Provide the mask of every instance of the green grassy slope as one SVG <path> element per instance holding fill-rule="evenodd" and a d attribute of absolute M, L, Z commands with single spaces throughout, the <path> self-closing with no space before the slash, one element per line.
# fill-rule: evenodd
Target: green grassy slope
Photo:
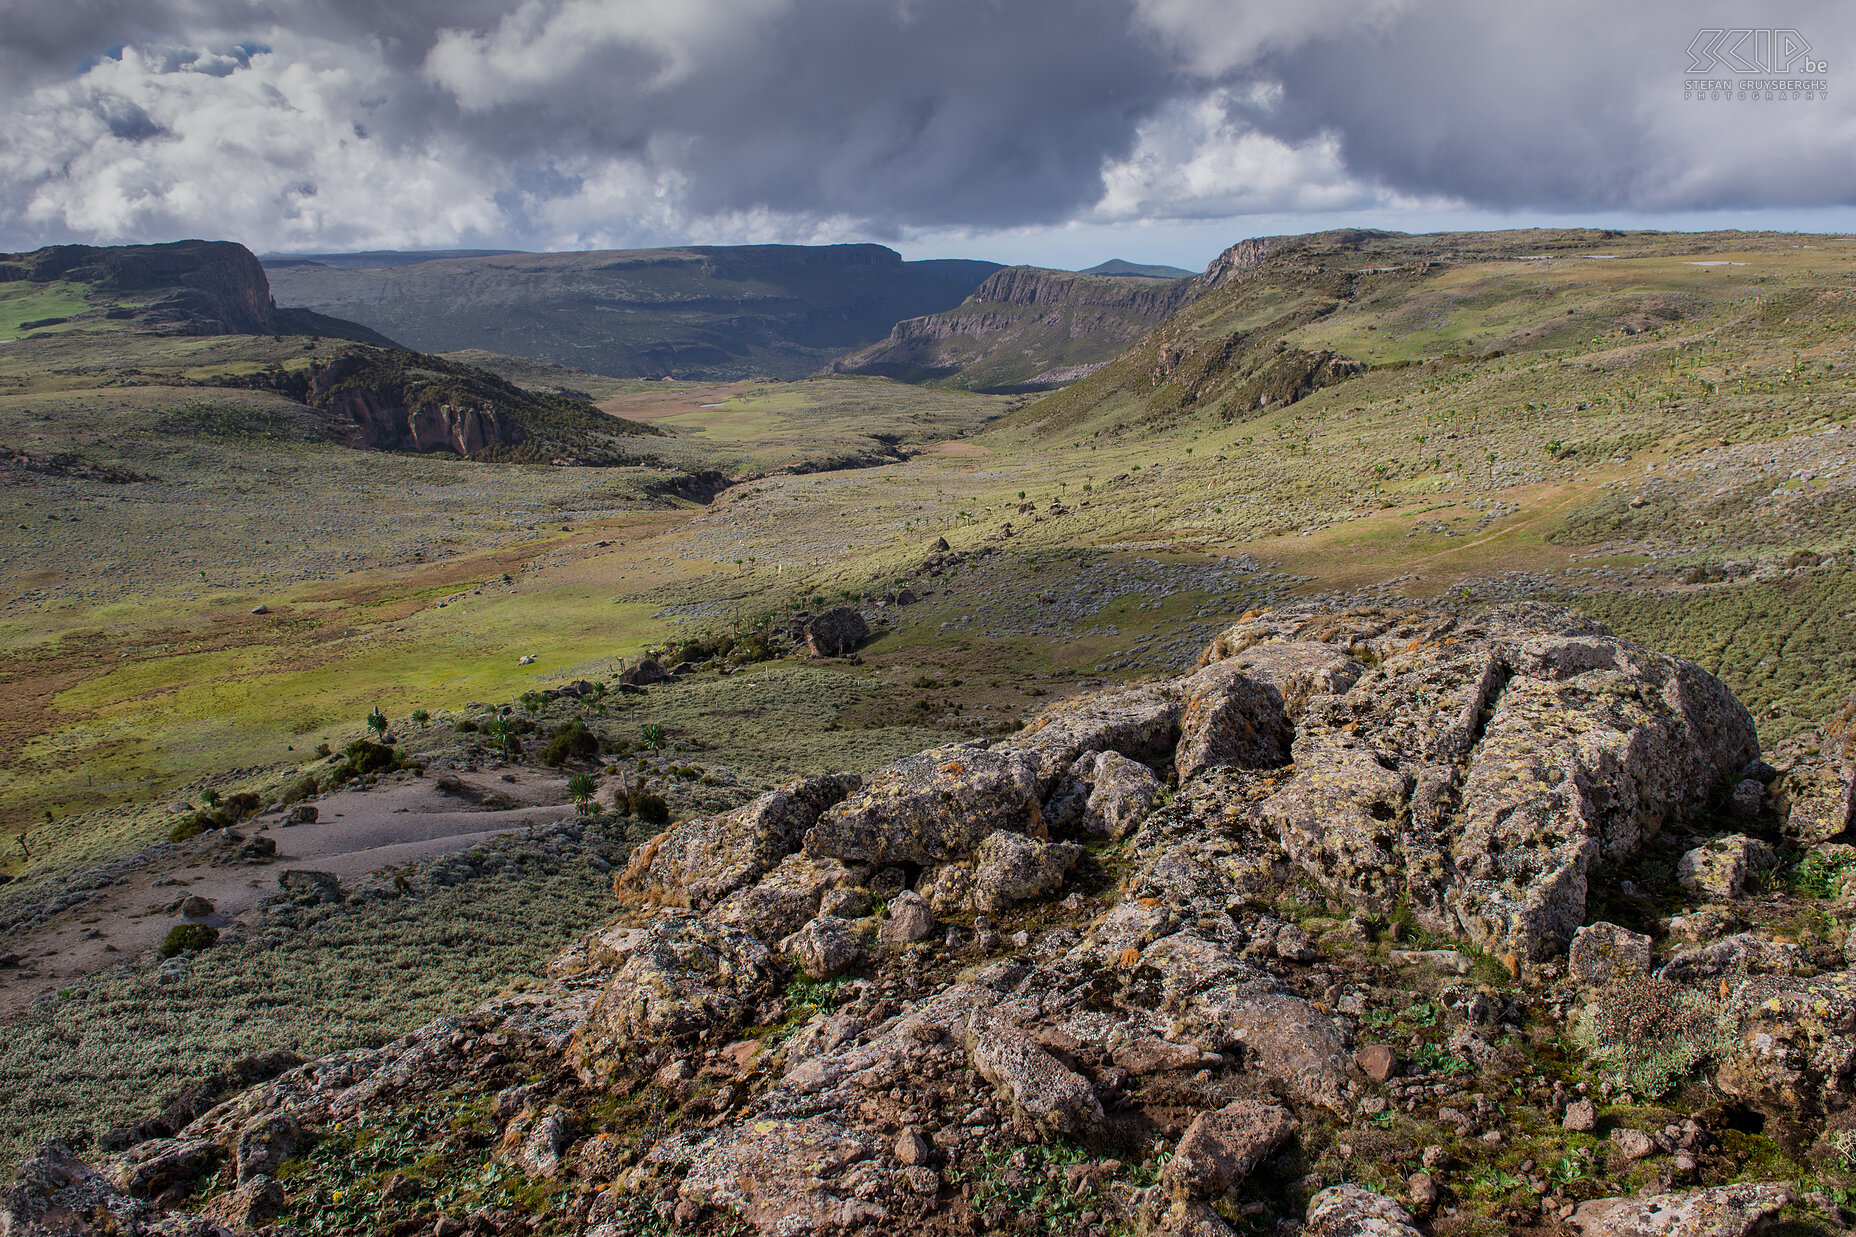
<path fill-rule="evenodd" d="M 998 266 L 990 263 L 958 261 L 904 262 L 892 251 L 875 245 L 710 247 L 581 253 L 491 255 L 368 268 L 340 268 L 293 261 L 272 265 L 269 273 L 279 301 L 359 321 L 427 352 L 476 349 L 541 360 L 617 377 L 740 378 L 762 376 L 794 378 L 814 372 L 834 357 L 882 338 L 897 320 L 954 306 Z"/>

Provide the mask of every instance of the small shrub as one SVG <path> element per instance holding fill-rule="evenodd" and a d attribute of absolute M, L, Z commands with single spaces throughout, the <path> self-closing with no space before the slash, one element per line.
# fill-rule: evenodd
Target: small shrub
<path fill-rule="evenodd" d="M 1573 1022 L 1570 1036 L 1604 1071 L 1636 1095 L 1653 1099 L 1664 1095 L 1701 1065 L 1728 1057 L 1737 1043 L 1728 1011 L 1707 992 L 1686 989 L 1663 979 L 1649 979 L 1602 989 L 1594 1003 Z"/>
<path fill-rule="evenodd" d="M 378 736 L 384 737 L 387 732 L 389 725 L 388 720 L 377 705 L 365 719 L 366 726 Z"/>
<path fill-rule="evenodd" d="M 206 831 L 207 826 L 198 814 L 186 818 L 175 824 L 168 834 L 168 841 L 173 842 L 181 842 L 197 836 Z"/>
<path fill-rule="evenodd" d="M 667 824 L 669 820 L 669 810 L 666 802 L 661 795 L 649 791 L 635 790 L 628 793 L 626 797 L 627 810 L 633 815 L 649 823 L 660 825 Z"/>
<path fill-rule="evenodd" d="M 285 787 L 280 796 L 281 802 L 293 803 L 317 794 L 320 788 L 318 780 L 312 772 L 303 776 Z"/>
<path fill-rule="evenodd" d="M 542 754 L 543 762 L 553 767 L 560 767 L 572 760 L 590 760 L 598 754 L 600 746 L 598 738 L 588 729 L 583 721 L 576 718 L 555 728 Z"/>
<path fill-rule="evenodd" d="M 422 708 L 419 708 L 412 711 L 410 715 L 410 719 L 413 723 L 422 727 L 426 725 L 430 719 L 430 712 Z"/>
<path fill-rule="evenodd" d="M 567 790 L 579 810 L 583 813 L 587 811 L 596 790 L 596 784 L 591 776 L 585 773 L 577 773 L 568 781 Z"/>
<path fill-rule="evenodd" d="M 643 745 L 654 750 L 661 750 L 667 745 L 668 735 L 666 727 L 661 723 L 652 722 L 644 725 L 641 729 L 641 740 Z"/>
<path fill-rule="evenodd" d="M 208 948 L 215 944 L 219 937 L 218 929 L 207 924 L 189 923 L 176 925 L 170 929 L 158 951 L 162 957 L 171 958 L 183 952 L 194 952 Z"/>

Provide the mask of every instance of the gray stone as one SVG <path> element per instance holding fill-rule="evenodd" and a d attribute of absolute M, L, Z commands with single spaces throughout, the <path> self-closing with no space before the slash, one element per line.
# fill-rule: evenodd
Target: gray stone
<path fill-rule="evenodd" d="M 1587 987 L 1600 987 L 1647 976 L 1651 971 L 1652 953 L 1650 938 L 1609 923 L 1602 922 L 1578 929 L 1569 948 L 1568 964 L 1572 978 Z"/>
<path fill-rule="evenodd" d="M 827 914 L 820 914 L 780 943 L 781 951 L 794 958 L 807 975 L 816 980 L 830 979 L 858 965 L 864 956 L 861 944 L 847 922 Z"/>
<path fill-rule="evenodd" d="M 919 894 L 911 890 L 906 890 L 890 900 L 885 917 L 879 929 L 879 940 L 890 943 L 910 943 L 925 940 L 934 934 L 936 927 L 934 914 L 928 902 Z"/>
<path fill-rule="evenodd" d="M 258 1176 L 273 1177 L 286 1158 L 294 1154 L 302 1141 L 302 1131 L 297 1121 L 285 1114 L 266 1114 L 254 1118 L 241 1127 L 236 1141 L 236 1174 L 239 1181 L 244 1182 Z"/>
<path fill-rule="evenodd" d="M 1132 832 L 1150 812 L 1164 790 L 1164 785 L 1147 766 L 1112 751 L 1097 754 L 1077 763 L 1088 765 L 1087 778 L 1089 788 L 1082 816 L 1082 827 L 1090 833 L 1118 840 Z"/>
<path fill-rule="evenodd" d="M 821 815 L 804 839 L 807 856 L 878 866 L 902 863 L 929 865 L 968 858 L 984 838 L 1000 829 L 1023 833 L 1037 829 L 1042 818 L 1037 764 L 1024 754 L 967 747 L 948 747 L 926 751 L 875 771 L 862 787 Z"/>
<path fill-rule="evenodd" d="M 1598 1122 L 1596 1104 L 1588 1098 L 1575 1101 L 1568 1105 L 1562 1120 L 1563 1128 L 1572 1132 L 1589 1134 L 1596 1131 Z"/>
<path fill-rule="evenodd" d="M 1082 847 L 1072 843 L 1044 843 L 1007 830 L 998 830 L 987 837 L 977 848 L 974 858 L 971 903 L 976 911 L 994 913 L 1020 902 L 1053 892 L 1061 886 L 1068 871 L 1082 854 Z"/>
<path fill-rule="evenodd" d="M 794 851 L 822 812 L 843 800 L 859 783 L 854 775 L 832 775 L 795 780 L 730 812 L 677 824 L 659 835 L 635 853 L 617 887 L 622 897 L 648 904 L 684 905 L 706 911 L 735 891 L 753 884 Z"/>
<path fill-rule="evenodd" d="M 1657 1152 L 1656 1144 L 1649 1134 L 1639 1130 L 1627 1128 L 1615 1128 L 1608 1134 L 1608 1142 L 1625 1158 L 1633 1161 L 1647 1158 Z"/>
<path fill-rule="evenodd" d="M 1744 1237 L 1794 1199 L 1790 1188 L 1781 1185 L 1739 1184 L 1685 1192 L 1660 1194 L 1636 1198 L 1605 1198 L 1580 1204 L 1567 1223 L 1579 1237 Z"/>
<path fill-rule="evenodd" d="M 742 930 L 684 911 L 663 911 L 651 923 L 606 984 L 576 1036 L 569 1055 L 586 1078 L 602 1079 L 619 1066 L 629 1067 L 646 1048 L 691 1037 L 703 1030 L 736 1027 L 769 992 L 777 972 L 770 950 L 760 939 Z"/>
<path fill-rule="evenodd" d="M 1340 1185 L 1321 1190 L 1310 1201 L 1303 1231 L 1310 1237 L 1419 1237 L 1410 1215 L 1394 1200 L 1353 1185 Z"/>
<path fill-rule="evenodd" d="M 1023 1119 L 1066 1134 L 1081 1133 L 1105 1120 L 1101 1104 L 1087 1081 L 1060 1062 L 1016 1025 L 987 1009 L 974 1010 L 966 1025 L 964 1041 L 975 1071 L 992 1084 L 1003 1101 Z"/>
<path fill-rule="evenodd" d="M 1713 839 L 1685 853 L 1678 863 L 1678 879 L 1684 888 L 1698 895 L 1730 900 L 1741 897 L 1749 874 L 1769 867 L 1777 861 L 1772 848 L 1765 843 L 1740 834 Z"/>

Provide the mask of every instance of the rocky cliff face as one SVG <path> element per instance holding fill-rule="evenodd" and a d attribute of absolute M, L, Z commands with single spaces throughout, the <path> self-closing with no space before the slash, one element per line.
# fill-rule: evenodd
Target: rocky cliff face
<path fill-rule="evenodd" d="M 506 422 L 494 409 L 457 407 L 447 402 L 414 409 L 377 390 L 349 389 L 328 396 L 326 407 L 356 429 L 363 445 L 374 449 L 422 452 L 443 449 L 466 457 L 495 445 L 513 445 L 524 440 L 520 428 Z"/>
<path fill-rule="evenodd" d="M 0 280 L 23 279 L 38 282 L 62 280 L 92 284 L 104 299 L 121 299 L 135 304 L 130 317 L 142 327 L 185 335 L 274 334 L 273 304 L 267 279 L 258 259 L 241 245 L 229 242 L 183 241 L 159 245 L 104 247 L 77 245 L 54 246 L 29 253 L 0 256 Z"/>
<path fill-rule="evenodd" d="M 380 354 L 357 351 L 344 354 L 314 374 L 306 401 L 327 409 L 354 428 L 362 445 L 375 449 L 416 451 L 447 450 L 466 457 L 493 446 L 518 444 L 526 438 L 522 427 L 490 406 L 464 406 L 433 397 L 423 398 L 418 384 L 380 379 Z"/>
<path fill-rule="evenodd" d="M 5 1199 L 9 1234 L 245 1231 L 339 1214 L 358 1231 L 773 1234 L 995 1232 L 1227 1236 L 1265 1215 L 1301 1217 L 1309 1234 L 1413 1234 L 1430 1220 L 1614 1234 L 1742 1235 L 1795 1201 L 1745 1149 L 1762 1122 L 1794 1149 L 1841 1129 L 1856 1069 L 1856 982 L 1838 945 L 1756 928 L 1728 935 L 1759 851 L 1740 829 L 1783 834 L 1802 801 L 1843 802 L 1851 771 L 1828 743 L 1787 771 L 1761 763 L 1750 716 L 1700 668 L 1629 643 L 1567 611 L 1521 606 L 1473 620 L 1434 612 L 1249 615 L 1218 637 L 1191 674 L 1064 701 L 1009 738 L 932 749 L 872 773 L 800 778 L 729 813 L 676 824 L 638 851 L 615 883 L 617 922 L 554 960 L 544 988 L 500 998 L 390 1043 L 300 1065 L 94 1167 L 48 1146 Z M 1651 898 L 1663 942 L 1593 915 Z M 1616 880 L 1664 868 L 1684 874 L 1664 890 Z M 1802 814 L 1815 837 L 1834 824 L 1835 808 Z"/>
<path fill-rule="evenodd" d="M 834 363 L 834 372 L 875 374 L 910 381 L 944 381 L 974 389 L 1040 388 L 1073 380 L 1079 367 L 1102 365 L 1201 292 L 1194 281 L 1084 275 L 1015 266 L 992 274 L 957 309 L 898 322 L 885 342 Z"/>

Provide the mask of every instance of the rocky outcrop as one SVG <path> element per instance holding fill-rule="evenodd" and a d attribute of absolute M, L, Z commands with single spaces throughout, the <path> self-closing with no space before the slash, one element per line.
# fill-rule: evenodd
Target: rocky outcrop
<path fill-rule="evenodd" d="M 464 408 L 445 403 L 415 409 L 393 403 L 379 392 L 364 390 L 344 390 L 329 397 L 329 409 L 356 429 L 364 446 L 375 449 L 421 452 L 440 450 L 468 456 L 494 445 L 512 445 L 523 440 L 521 429 L 510 424 L 491 408 Z"/>
<path fill-rule="evenodd" d="M 1112 359 L 1146 333 L 1203 292 L 1199 280 L 1089 275 L 1030 267 L 1009 267 L 993 273 L 958 308 L 897 322 L 886 341 L 834 362 L 833 372 L 870 374 L 908 381 L 938 381 L 974 389 L 1044 389 L 1076 381 Z"/>
<path fill-rule="evenodd" d="M 1566 611 L 1526 606 L 1473 618 L 1431 611 L 1255 614 L 1223 631 L 1190 674 L 1063 702 L 1011 737 L 933 749 L 856 778 L 802 778 L 733 811 L 679 823 L 637 850 L 615 886 L 622 918 L 556 959 L 549 982 L 372 1048 L 304 1064 L 87 1169 L 61 1151 L 34 1170 L 35 1193 L 8 1200 L 25 1232 L 67 1191 L 90 1191 L 137 1218 L 197 1205 L 216 1222 L 323 1205 L 283 1158 L 380 1128 L 386 1114 L 466 1113 L 430 1135 L 448 1158 L 406 1197 L 455 1181 L 535 1182 L 592 1237 L 658 1230 L 776 1235 L 1002 1231 L 1229 1235 L 1260 1192 L 1313 1235 L 1408 1237 L 1447 1207 L 1484 1207 L 1496 1174 L 1523 1174 L 1499 1223 L 1567 1219 L 1584 1233 L 1744 1233 L 1784 1202 L 1767 1187 L 1733 1184 L 1726 1130 L 1760 1112 L 1802 1146 L 1856 1091 L 1856 981 L 1826 951 L 1747 932 L 1680 950 L 1587 913 L 1587 881 L 1680 829 L 1664 897 L 1682 896 L 1674 856 L 1701 838 L 1759 752 L 1744 708 L 1699 668 L 1620 639 Z M 1636 1098 L 1692 1076 L 1737 1107 L 1639 1130 Z M 1583 1175 L 1651 1173 L 1663 1193 L 1600 1201 Z M 379 1227 L 439 1232 L 443 1216 L 383 1200 Z M 1551 1153 L 1582 1177 L 1573 1197 L 1535 1169 Z M 1313 1180 L 1361 1169 L 1399 1196 Z M 365 1143 L 374 1191 L 387 1138 Z M 508 1217 L 486 1210 L 473 1228 L 507 1231 Z M 1770 811 L 1746 828 L 1776 831 Z"/>

